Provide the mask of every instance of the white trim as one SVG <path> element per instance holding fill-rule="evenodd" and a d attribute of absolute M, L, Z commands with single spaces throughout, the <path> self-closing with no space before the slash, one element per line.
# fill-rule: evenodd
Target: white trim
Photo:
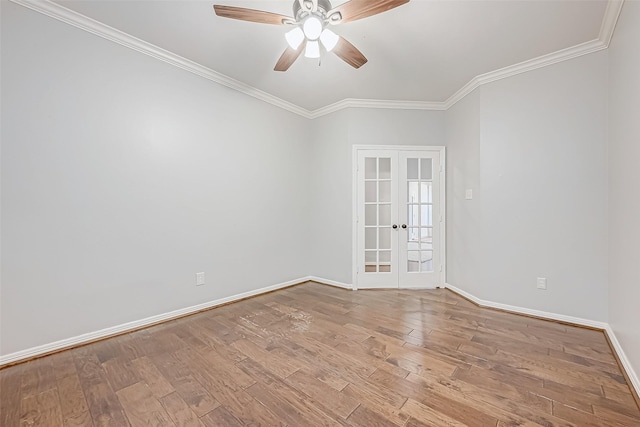
<path fill-rule="evenodd" d="M 348 108 L 361 108 L 384 109 L 424 110 L 428 110 L 443 111 L 447 109 L 446 104 L 442 102 L 414 101 L 389 100 L 361 99 L 347 98 L 335 103 L 319 108 L 310 112 L 310 118 L 313 119 L 338 111 Z"/>
<path fill-rule="evenodd" d="M 489 83 L 541 68 L 584 55 L 596 52 L 607 48 L 607 45 L 599 39 L 595 39 L 578 45 L 545 55 L 484 74 L 475 77 L 455 93 L 444 103 L 447 110 L 473 91 L 480 86 Z"/>
<path fill-rule="evenodd" d="M 9 0 L 15 3 L 142 53 L 150 56 L 207 79 L 309 119 L 314 119 L 347 108 L 370 108 L 444 111 L 450 108 L 481 85 L 578 57 L 605 49 L 609 46 L 624 0 L 609 0 L 603 19 L 598 39 L 587 42 L 484 74 L 475 77 L 444 102 L 393 100 L 357 99 L 348 98 L 314 110 L 309 110 L 263 91 L 149 43 L 48 0 Z"/>
<path fill-rule="evenodd" d="M 442 253 L 441 258 L 441 269 L 442 267 L 441 276 L 442 280 L 441 287 L 445 286 L 447 279 L 447 238 L 446 240 L 447 232 L 447 209 L 446 186 L 447 179 L 446 156 L 446 148 L 442 147 L 440 155 L 440 165 L 442 169 L 440 180 L 441 189 L 440 189 L 442 205 L 441 208 L 442 222 L 440 227 L 441 239 L 441 244 L 440 244 Z"/>
<path fill-rule="evenodd" d="M 312 276 L 309 276 L 305 278 L 307 281 L 311 281 L 330 286 L 337 287 L 350 290 L 354 290 L 352 284 L 349 284 L 336 281 L 328 279 Z"/>
<path fill-rule="evenodd" d="M 121 31 L 48 0 L 9 0 L 15 3 L 103 38 L 185 70 L 209 80 L 304 117 L 311 119 L 311 112 L 299 106 L 239 81 L 185 58 Z"/>
<path fill-rule="evenodd" d="M 640 396 L 640 380 L 638 376 L 634 370 L 623 349 L 610 325 L 606 325 L 605 331 L 614 350 L 617 354 L 622 366 L 631 382 L 631 386 L 634 388 L 637 395 Z"/>
<path fill-rule="evenodd" d="M 416 146 L 410 145 L 381 145 L 359 144 L 352 145 L 354 154 L 359 150 L 386 150 L 409 151 L 439 151 L 442 153 L 446 147 L 441 145 L 420 145 Z M 357 167 L 357 161 L 356 164 Z"/>
<path fill-rule="evenodd" d="M 608 325 L 607 323 L 581 318 L 543 311 L 516 306 L 484 300 L 481 299 L 446 282 L 445 287 L 461 295 L 482 307 L 489 308 L 494 308 L 516 313 L 544 318 L 544 319 L 555 320 L 598 329 L 605 330 Z"/>
<path fill-rule="evenodd" d="M 481 307 L 488 308 L 494 308 L 518 314 L 528 315 L 550 320 L 560 321 L 586 327 L 599 329 L 606 333 L 610 341 L 614 351 L 617 355 L 625 371 L 631 382 L 630 386 L 635 390 L 636 394 L 640 395 L 640 381 L 617 338 L 612 328 L 608 323 L 554 313 L 531 309 L 483 300 L 446 282 L 445 287 L 477 304 Z"/>
<path fill-rule="evenodd" d="M 634 388 L 636 393 L 640 395 L 640 381 L 610 325 L 606 323 L 580 318 L 524 308 L 483 300 L 446 282 L 443 287 L 447 288 L 483 307 L 488 308 L 495 308 L 519 314 L 530 315 L 545 319 L 562 321 L 582 326 L 599 329 L 606 333 L 622 365 L 631 382 L 630 386 Z M 313 281 L 321 284 L 333 286 L 346 289 L 355 290 L 351 284 L 347 284 L 313 276 L 308 276 L 305 281 Z M 430 290 L 435 288 L 429 287 L 412 287 L 408 288 L 403 288 L 400 290 Z"/>
<path fill-rule="evenodd" d="M 439 160 L 442 167 L 443 173 L 440 178 L 441 186 L 441 208 L 443 220 L 440 227 L 441 231 L 441 263 L 443 268 L 440 276 L 442 281 L 442 286 L 446 286 L 446 211 L 446 147 L 441 145 L 428 146 L 394 145 L 353 144 L 352 147 L 352 250 L 352 287 L 354 291 L 358 289 L 358 257 L 357 249 L 358 245 L 357 232 L 357 214 L 358 210 L 357 197 L 358 185 L 357 187 L 358 150 L 384 150 L 407 151 L 438 151 L 440 156 Z M 420 288 L 423 289 L 434 289 L 432 288 Z M 409 289 L 404 286 L 402 289 Z"/>
<path fill-rule="evenodd" d="M 357 219 L 358 208 L 357 204 L 358 182 L 358 162 L 357 145 L 353 145 L 351 150 L 352 162 L 352 220 L 351 224 L 352 228 L 352 284 L 354 290 L 358 289 L 358 259 L 357 246 L 358 248 Z"/>
<path fill-rule="evenodd" d="M 0 367 L 53 352 L 62 350 L 141 328 L 181 317 L 228 303 L 310 281 L 350 290 L 355 290 L 353 285 L 314 276 L 307 276 L 301 278 L 197 305 L 154 316 L 66 339 L 1 356 L 0 357 Z M 567 322 L 579 325 L 601 329 L 607 334 L 613 347 L 637 394 L 640 394 L 640 381 L 626 355 L 609 324 L 590 320 L 529 309 L 492 302 L 480 299 L 446 282 L 444 286 L 483 307 L 497 308 L 515 313 L 531 315 L 542 318 Z M 431 288 L 409 288 L 413 289 L 433 289 Z"/>
<path fill-rule="evenodd" d="M 616 25 L 624 3 L 624 0 L 609 0 L 607 4 L 600 31 L 599 35 L 599 39 L 608 47 L 609 46 L 615 30 Z"/>
<path fill-rule="evenodd" d="M 324 283 L 329 281 L 308 277 L 301 278 L 222 298 L 208 302 L 184 308 L 111 327 L 42 345 L 0 356 L 0 367 L 35 357 L 77 346 L 144 327 L 182 317 L 228 303 L 306 282 L 312 280 Z"/>

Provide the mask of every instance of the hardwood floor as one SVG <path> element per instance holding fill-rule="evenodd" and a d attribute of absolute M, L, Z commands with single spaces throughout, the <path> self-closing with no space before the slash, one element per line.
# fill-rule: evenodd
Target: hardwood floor
<path fill-rule="evenodd" d="M 446 290 L 422 291 L 350 291 L 307 283 L 15 366 L 0 371 L 0 426 L 259 426 L 517 426 L 640 426 L 640 413 L 603 333 L 481 308 Z"/>

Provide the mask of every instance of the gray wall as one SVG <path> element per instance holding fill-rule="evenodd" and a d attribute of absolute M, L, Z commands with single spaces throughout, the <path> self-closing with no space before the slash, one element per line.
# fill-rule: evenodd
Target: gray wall
<path fill-rule="evenodd" d="M 444 112 L 435 111 L 366 109 L 350 109 L 340 111 L 313 121 L 315 132 L 312 149 L 312 172 L 311 225 L 313 236 L 311 243 L 311 275 L 347 284 L 352 284 L 352 155 L 353 145 L 401 145 L 440 146 L 445 144 L 445 131 Z"/>
<path fill-rule="evenodd" d="M 486 255 L 482 235 L 484 225 L 481 213 L 482 192 L 480 177 L 481 170 L 480 157 L 480 90 L 475 90 L 453 106 L 446 113 L 447 174 L 446 178 L 447 194 L 447 282 L 461 288 L 478 297 L 484 293 Z M 465 200 L 466 189 L 472 190 L 473 200 Z"/>
<path fill-rule="evenodd" d="M 297 137 L 307 131 L 307 120 L 12 3 L 2 1 L 2 191 L 1 354 L 8 353 L 302 277 L 308 275 L 309 142 Z M 207 285 L 195 287 L 195 272 L 206 272 Z"/>
<path fill-rule="evenodd" d="M 628 358 L 636 373 L 640 372 L 640 245 L 640 122 L 639 118 L 640 106 L 640 51 L 638 45 L 640 38 L 640 3 L 628 1 L 624 4 L 610 49 L 609 85 L 610 89 L 609 104 L 609 263 L 609 321 Z"/>
<path fill-rule="evenodd" d="M 352 248 L 351 243 L 352 213 L 351 202 L 352 195 L 351 176 L 351 147 L 348 141 L 348 132 L 349 110 L 343 110 L 311 121 L 313 136 L 311 148 L 310 176 L 311 206 L 310 223 L 311 237 L 310 241 L 311 275 L 344 283 L 351 284 L 351 268 Z"/>
<path fill-rule="evenodd" d="M 447 112 L 449 239 L 448 282 L 485 300 L 600 321 L 607 321 L 607 175 L 606 160 L 607 52 L 603 51 L 484 85 Z M 536 277 L 548 278 L 548 291 L 536 290 Z M 474 200 L 464 200 L 464 188 L 474 189 Z"/>
<path fill-rule="evenodd" d="M 448 281 L 482 299 L 595 320 L 610 321 L 634 367 L 640 369 L 638 258 L 640 200 L 637 189 L 640 130 L 636 112 L 640 110 L 639 3 L 626 2 L 611 49 L 482 86 L 446 112 L 350 109 L 309 121 L 16 5 L 2 1 L 1 251 L 0 355 L 309 275 L 351 284 L 352 152 L 353 144 L 447 145 Z M 207 285 L 195 288 L 194 272 L 207 272 Z M 535 290 L 536 276 L 548 277 L 548 291 Z M 465 189 L 474 190 L 474 200 L 464 200 Z"/>

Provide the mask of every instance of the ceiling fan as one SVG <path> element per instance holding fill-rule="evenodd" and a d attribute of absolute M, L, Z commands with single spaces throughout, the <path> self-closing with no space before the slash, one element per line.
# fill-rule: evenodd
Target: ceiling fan
<path fill-rule="evenodd" d="M 336 34 L 327 27 L 333 25 L 350 22 L 385 12 L 409 2 L 409 0 L 351 0 L 333 8 L 329 0 L 294 0 L 292 17 L 264 11 L 230 6 L 214 5 L 216 16 L 266 24 L 294 26 L 294 28 L 285 34 L 288 46 L 276 64 L 274 71 L 286 71 L 304 51 L 307 58 L 319 58 L 321 45 L 327 52 L 333 52 L 348 64 L 357 69 L 367 62 L 367 58 L 354 46 L 344 38 Z"/>

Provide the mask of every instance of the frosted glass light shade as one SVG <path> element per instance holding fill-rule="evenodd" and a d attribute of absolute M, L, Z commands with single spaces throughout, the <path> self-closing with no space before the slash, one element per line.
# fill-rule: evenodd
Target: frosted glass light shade
<path fill-rule="evenodd" d="M 327 51 L 330 52 L 335 47 L 339 40 L 339 36 L 329 29 L 325 29 L 320 36 L 320 40 Z"/>
<path fill-rule="evenodd" d="M 314 16 L 309 16 L 305 21 L 303 25 L 304 34 L 308 40 L 317 40 L 320 36 L 323 30 L 322 26 L 322 22 L 318 18 Z"/>
<path fill-rule="evenodd" d="M 305 57 L 310 58 L 319 58 L 320 56 L 320 52 L 319 45 L 318 41 L 308 41 L 306 46 L 305 53 Z"/>
<path fill-rule="evenodd" d="M 300 45 L 304 39 L 304 31 L 299 27 L 297 27 L 292 30 L 286 33 L 285 36 L 287 42 L 292 49 L 297 50 Z"/>

